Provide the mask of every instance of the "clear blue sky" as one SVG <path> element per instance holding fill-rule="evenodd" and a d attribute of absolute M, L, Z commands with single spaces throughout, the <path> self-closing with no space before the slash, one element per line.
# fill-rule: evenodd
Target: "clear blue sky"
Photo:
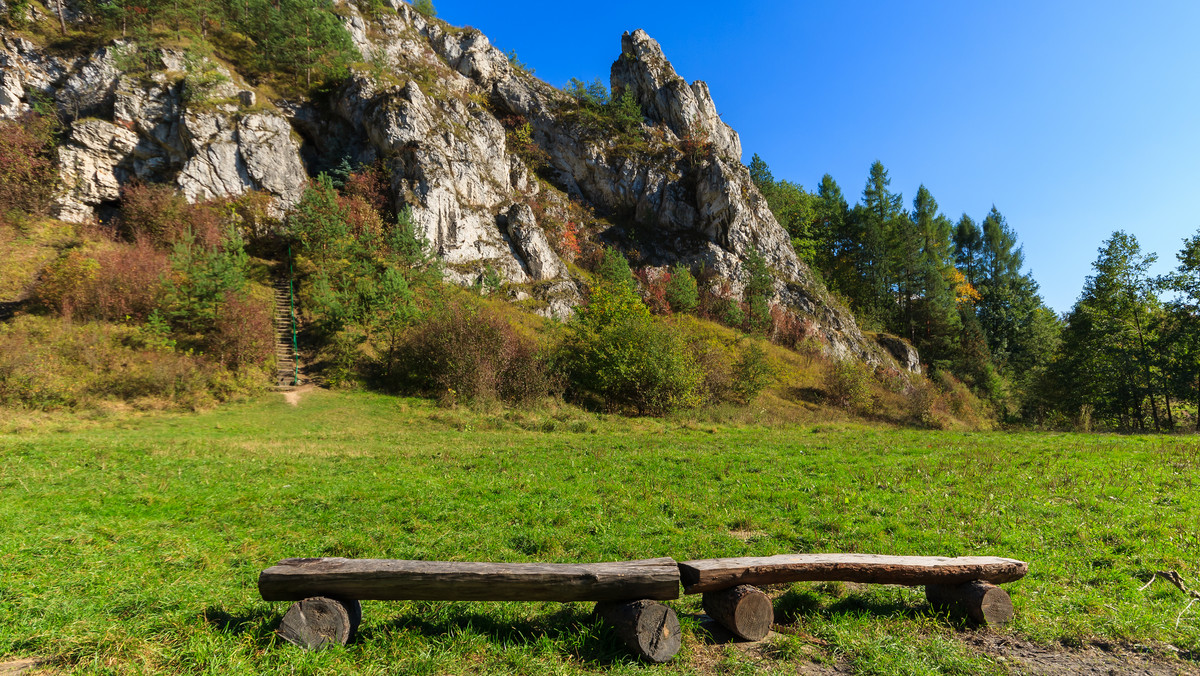
<path fill-rule="evenodd" d="M 1076 300 L 1102 242 L 1117 228 L 1129 231 L 1160 258 L 1159 271 L 1170 270 L 1183 240 L 1200 226 L 1200 2 L 1013 1 L 993 2 L 626 2 L 585 3 L 434 0 L 441 19 L 481 29 L 501 50 L 512 50 L 543 79 L 560 87 L 571 77 L 608 80 L 609 66 L 619 54 L 621 32 L 642 27 L 656 39 L 683 78 L 706 80 L 722 118 L 740 133 L 746 162 L 757 152 L 777 176 L 814 188 L 824 173 L 831 173 L 852 203 L 859 198 L 871 163 L 881 159 L 908 204 L 923 182 L 954 221 L 963 211 L 980 221 L 994 203 L 1017 233 L 1046 302 L 1057 311 L 1067 311 Z"/>

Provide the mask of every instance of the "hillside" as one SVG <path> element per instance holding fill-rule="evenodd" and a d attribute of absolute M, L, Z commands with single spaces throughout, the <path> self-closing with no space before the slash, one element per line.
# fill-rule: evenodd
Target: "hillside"
<path fill-rule="evenodd" d="M 830 354 L 881 363 L 891 357 L 861 333 L 849 311 L 832 299 L 795 252 L 742 164 L 738 134 L 721 121 L 704 82 L 686 84 L 675 72 L 655 41 L 639 30 L 615 40 L 611 87 L 612 103 L 633 101 L 632 116 L 622 121 L 607 112 L 612 108 L 570 95 L 536 79 L 472 29 L 455 29 L 396 0 L 364 16 L 352 2 L 335 6 L 361 60 L 317 98 L 273 95 L 265 76 L 247 77 L 237 66 L 180 39 L 135 40 L 116 38 L 85 53 L 72 53 L 61 43 L 41 45 L 29 31 L 1 32 L 0 115 L 12 120 L 39 102 L 52 105 L 64 123 L 57 155 L 62 192 L 54 198 L 57 216 L 68 223 L 111 218 L 120 204 L 122 187 L 136 181 L 174 186 L 191 201 L 232 197 L 254 190 L 271 196 L 273 213 L 280 215 L 297 204 L 310 180 L 339 166 L 380 166 L 388 177 L 387 197 L 394 212 L 409 207 L 418 233 L 431 242 L 450 279 L 469 286 L 494 268 L 514 301 L 532 297 L 539 313 L 564 319 L 581 299 L 587 279 L 571 269 L 599 243 L 618 245 L 637 267 L 704 266 L 738 293 L 747 278 L 743 262 L 752 248 L 766 259 L 774 278 L 773 300 L 809 320 Z M 236 57 L 230 38 L 213 37 L 216 52 Z M 902 352 L 907 366 L 916 367 L 916 357 Z"/>

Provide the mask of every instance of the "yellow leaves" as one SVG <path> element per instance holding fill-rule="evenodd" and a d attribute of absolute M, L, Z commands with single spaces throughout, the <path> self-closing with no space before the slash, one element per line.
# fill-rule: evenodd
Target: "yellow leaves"
<path fill-rule="evenodd" d="M 960 305 L 977 303 L 981 298 L 980 294 L 966 279 L 962 272 L 955 268 L 950 268 L 947 279 L 954 291 L 956 304 Z"/>

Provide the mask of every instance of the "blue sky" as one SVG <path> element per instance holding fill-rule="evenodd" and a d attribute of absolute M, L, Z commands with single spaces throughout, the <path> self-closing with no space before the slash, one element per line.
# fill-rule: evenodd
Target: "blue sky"
<path fill-rule="evenodd" d="M 757 152 L 777 176 L 814 189 L 824 172 L 832 174 L 852 203 L 860 196 L 871 163 L 879 158 L 908 204 L 923 182 L 946 214 L 956 220 L 963 211 L 980 221 L 994 203 L 1017 233 L 1046 302 L 1057 311 L 1067 311 L 1076 300 L 1102 242 L 1117 228 L 1136 234 L 1145 250 L 1159 253 L 1159 272 L 1172 268 L 1183 239 L 1200 227 L 1200 2 L 821 2 L 710 3 L 706 2 L 504 3 L 458 0 L 434 0 L 441 19 L 481 29 L 501 50 L 512 50 L 543 79 L 560 87 L 571 77 L 608 80 L 609 66 L 619 54 L 621 32 L 642 27 L 656 39 L 683 78 L 706 80 L 722 118 L 740 133 L 746 162 Z"/>

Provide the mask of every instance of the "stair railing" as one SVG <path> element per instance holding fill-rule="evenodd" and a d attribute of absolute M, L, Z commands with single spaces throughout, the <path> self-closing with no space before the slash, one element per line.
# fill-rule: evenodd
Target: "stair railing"
<path fill-rule="evenodd" d="M 293 280 L 294 274 L 291 247 L 289 243 L 288 250 L 289 274 L 288 281 L 290 312 L 290 318 L 293 352 L 292 358 L 293 366 L 293 386 L 299 386 L 300 382 L 298 372 L 298 352 L 297 329 Z"/>

